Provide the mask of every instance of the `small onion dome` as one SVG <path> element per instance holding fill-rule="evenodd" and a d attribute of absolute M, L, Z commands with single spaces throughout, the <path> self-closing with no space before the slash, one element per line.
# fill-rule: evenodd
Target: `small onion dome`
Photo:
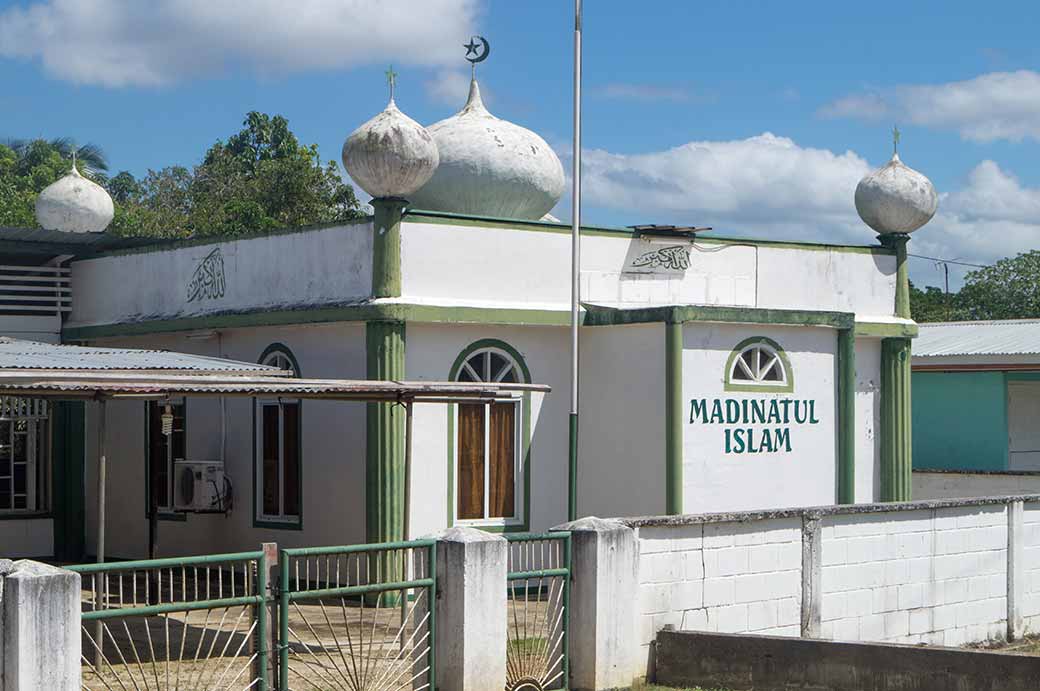
<path fill-rule="evenodd" d="M 439 158 L 437 147 L 431 135 L 424 127 L 401 112 L 392 97 L 386 108 L 353 132 L 344 143 L 342 151 L 343 164 L 351 177 L 362 189 L 374 198 L 402 198 L 410 195 L 428 181 L 438 165 Z"/>
<path fill-rule="evenodd" d="M 35 216 L 44 229 L 76 233 L 103 232 L 114 217 L 114 206 L 111 197 L 102 187 L 82 176 L 74 166 L 69 173 L 43 190 L 38 196 L 35 206 Z"/>
<path fill-rule="evenodd" d="M 857 186 L 855 193 L 855 206 L 862 220 L 879 234 L 908 234 L 926 224 L 936 214 L 938 199 L 934 186 L 927 177 L 903 164 L 896 153 L 887 164 L 863 178 Z"/>
<path fill-rule="evenodd" d="M 541 137 L 527 129 L 493 116 L 483 104 L 477 82 L 472 80 L 466 106 L 458 113 L 429 127 L 440 153 L 440 165 L 428 183 L 410 198 L 415 208 L 505 218 L 540 219 L 554 207 L 563 193 L 565 184 L 563 168 L 557 155 Z"/>

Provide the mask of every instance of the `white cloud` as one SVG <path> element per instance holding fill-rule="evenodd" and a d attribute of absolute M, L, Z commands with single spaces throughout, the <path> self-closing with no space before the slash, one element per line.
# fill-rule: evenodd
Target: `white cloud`
<path fill-rule="evenodd" d="M 964 139 L 983 142 L 998 140 L 1020 141 L 1026 138 L 1040 140 L 1040 73 L 1028 70 L 1012 72 L 992 72 L 969 80 L 933 85 L 905 85 L 850 95 L 824 106 L 819 113 L 826 117 L 853 117 L 870 120 L 884 119 L 955 131 Z"/>
<path fill-rule="evenodd" d="M 252 0 L 248 2 L 222 0 L 43 0 L 0 12 L 0 56 L 40 61 L 48 73 L 64 81 L 112 87 L 163 85 L 194 77 L 218 75 L 237 66 L 257 73 L 278 75 L 313 69 L 343 69 L 363 64 L 386 63 L 440 66 L 459 59 L 459 38 L 470 34 L 480 0 L 380 0 L 376 2 L 358 0 Z"/>
<path fill-rule="evenodd" d="M 765 238 L 860 244 L 875 243 L 875 234 L 858 219 L 853 201 L 856 184 L 873 166 L 855 152 L 835 153 L 825 149 L 801 147 L 791 139 L 767 133 L 741 140 L 692 142 L 666 151 L 629 155 L 587 149 L 583 156 L 583 197 L 587 220 L 599 209 L 621 213 L 633 222 L 710 225 L 719 233 Z M 959 188 L 941 193 L 939 213 L 932 222 L 913 235 L 912 253 L 984 264 L 1040 246 L 1040 188 L 1025 187 L 1013 176 L 988 159 L 976 165 Z M 912 279 L 921 284 L 936 284 L 942 279 L 929 261 L 911 263 Z M 956 287 L 966 271 L 951 272 L 951 283 Z"/>
<path fill-rule="evenodd" d="M 471 76 L 468 70 L 450 69 L 441 69 L 433 77 L 425 82 L 424 87 L 429 97 L 436 102 L 453 107 L 457 110 L 461 109 L 466 102 L 470 86 Z M 488 94 L 485 85 L 481 82 L 481 97 L 487 104 Z"/>
<path fill-rule="evenodd" d="M 609 99 L 643 101 L 657 102 L 661 101 L 678 102 L 685 102 L 690 101 L 693 95 L 688 87 L 645 84 L 621 83 L 613 83 L 592 89 L 593 94 Z"/>

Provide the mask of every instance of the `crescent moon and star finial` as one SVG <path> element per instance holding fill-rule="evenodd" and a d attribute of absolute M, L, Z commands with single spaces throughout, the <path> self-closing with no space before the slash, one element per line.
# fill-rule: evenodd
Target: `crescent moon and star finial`
<path fill-rule="evenodd" d="M 466 50 L 465 59 L 471 63 L 471 71 L 475 76 L 475 64 L 487 59 L 490 53 L 490 48 L 489 43 L 483 36 L 475 35 L 470 38 L 469 43 L 463 45 Z"/>
<path fill-rule="evenodd" d="M 394 99 L 394 91 L 398 74 L 393 70 L 392 63 L 388 69 L 385 73 L 389 87 L 390 93 L 390 100 L 393 101 Z"/>
<path fill-rule="evenodd" d="M 898 147 L 901 135 L 901 133 L 897 126 L 894 126 L 892 134 L 893 136 L 893 153 L 897 155 L 898 153 Z"/>

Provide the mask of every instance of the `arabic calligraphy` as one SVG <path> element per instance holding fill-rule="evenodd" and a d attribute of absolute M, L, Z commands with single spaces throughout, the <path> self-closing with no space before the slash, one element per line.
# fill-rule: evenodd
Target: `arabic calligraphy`
<path fill-rule="evenodd" d="M 188 297 L 188 302 L 220 298 L 224 296 L 226 288 L 223 257 L 220 248 L 216 247 L 197 266 L 187 287 Z"/>
<path fill-rule="evenodd" d="M 690 251 L 688 247 L 676 245 L 653 250 L 640 254 L 631 261 L 631 268 L 660 268 L 678 271 L 684 271 L 690 267 Z"/>

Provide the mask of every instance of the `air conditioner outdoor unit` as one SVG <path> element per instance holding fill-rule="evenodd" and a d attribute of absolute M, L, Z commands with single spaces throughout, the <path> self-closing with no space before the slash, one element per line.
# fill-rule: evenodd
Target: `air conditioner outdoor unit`
<path fill-rule="evenodd" d="M 231 509 L 231 483 L 226 480 L 222 463 L 218 461 L 176 461 L 174 465 L 174 511 L 201 513 L 209 512 L 223 513 Z"/>

